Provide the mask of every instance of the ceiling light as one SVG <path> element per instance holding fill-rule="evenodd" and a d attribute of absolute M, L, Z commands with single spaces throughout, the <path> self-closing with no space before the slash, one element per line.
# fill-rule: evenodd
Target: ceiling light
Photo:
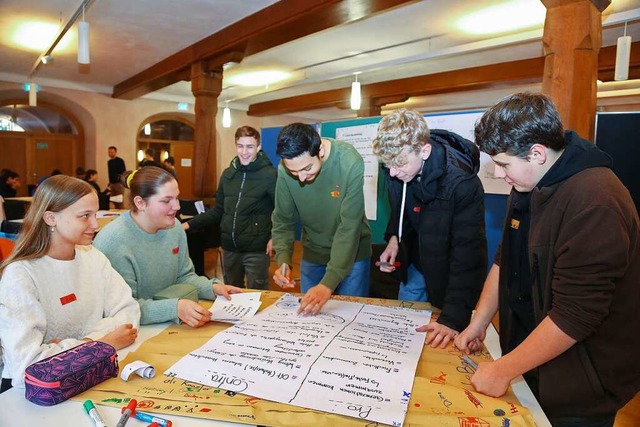
<path fill-rule="evenodd" d="M 456 25 L 458 29 L 464 32 L 474 34 L 484 34 L 501 33 L 511 31 L 521 30 L 532 27 L 541 26 L 544 22 L 546 14 L 546 9 L 542 2 L 538 0 L 518 0 L 482 9 L 476 12 L 470 14 L 458 20 Z"/>
<path fill-rule="evenodd" d="M 230 110 L 228 106 L 228 101 L 227 103 L 224 109 L 223 108 L 222 124 L 224 128 L 230 128 L 231 126 L 231 115 Z"/>
<path fill-rule="evenodd" d="M 361 86 L 360 81 L 359 83 L 357 79 L 358 74 L 356 72 L 354 83 L 353 81 L 351 87 L 350 108 L 353 110 L 359 110 L 361 106 Z"/>
<path fill-rule="evenodd" d="M 32 51 L 41 52 L 46 50 L 51 44 L 60 30 L 60 25 L 40 22 L 29 22 L 21 25 L 14 29 L 12 39 L 17 45 Z M 59 49 L 63 49 L 68 45 L 69 39 L 64 36 L 58 45 Z"/>
<path fill-rule="evenodd" d="M 29 106 L 34 107 L 38 106 L 37 105 L 37 95 L 36 86 L 33 82 L 29 82 Z"/>
<path fill-rule="evenodd" d="M 625 23 L 624 35 L 617 39 L 617 45 L 615 67 L 614 76 L 614 80 L 618 81 L 627 80 L 628 78 L 630 58 L 632 38 L 626 35 L 627 23 Z"/>
<path fill-rule="evenodd" d="M 46 65 L 51 63 L 55 60 L 54 59 L 52 55 L 46 55 L 41 58 L 41 62 Z"/>
<path fill-rule="evenodd" d="M 144 134 L 147 136 L 151 135 L 151 125 L 150 123 L 146 123 L 144 126 Z"/>
<path fill-rule="evenodd" d="M 225 76 L 225 78 L 231 85 L 248 86 L 263 86 L 278 82 L 287 78 L 291 75 L 285 71 L 268 70 L 263 71 L 257 71 Z"/>
<path fill-rule="evenodd" d="M 80 22 L 78 22 L 78 46 L 77 59 L 78 63 L 83 64 L 90 64 L 90 52 L 89 23 L 85 22 L 84 14 L 85 10 L 83 5 L 82 18 L 84 19 Z"/>

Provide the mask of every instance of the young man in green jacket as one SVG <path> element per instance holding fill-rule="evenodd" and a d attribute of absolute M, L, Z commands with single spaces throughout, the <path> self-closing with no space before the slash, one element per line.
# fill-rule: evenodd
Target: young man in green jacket
<path fill-rule="evenodd" d="M 278 168 L 275 209 L 272 216 L 273 222 L 272 237 L 278 268 L 274 275 L 275 284 L 286 290 L 294 287 L 290 268 L 297 220 L 302 223 L 302 234 L 301 289 L 305 294 L 301 301 L 299 312 L 305 314 L 317 314 L 332 294 L 359 296 L 368 296 L 369 286 L 371 247 L 371 231 L 365 215 L 363 187 L 364 179 L 364 162 L 353 146 L 344 142 L 320 137 L 312 126 L 301 123 L 294 123 L 283 127 L 277 138 L 277 154 L 283 159 Z"/>
<path fill-rule="evenodd" d="M 261 149 L 260 133 L 251 126 L 242 126 L 236 130 L 235 139 L 237 155 L 221 176 L 216 197 L 216 206 L 182 225 L 184 229 L 197 230 L 206 226 L 219 225 L 221 233 L 221 245 L 223 249 L 224 283 L 244 287 L 246 282 L 247 288 L 268 290 L 268 273 L 271 251 L 271 215 L 274 208 L 275 188 L 277 172 L 266 155 Z"/>

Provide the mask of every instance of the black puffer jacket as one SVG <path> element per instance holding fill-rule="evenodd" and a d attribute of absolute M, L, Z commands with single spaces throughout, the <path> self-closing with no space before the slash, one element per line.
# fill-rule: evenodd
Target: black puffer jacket
<path fill-rule="evenodd" d="M 403 222 L 403 245 L 409 253 L 407 258 L 414 261 L 425 277 L 428 299 L 435 307 L 443 309 L 438 322 L 459 331 L 467 326 L 482 289 L 487 270 L 487 249 L 484 216 L 484 189 L 477 175 L 480 166 L 478 148 L 471 142 L 454 133 L 442 130 L 432 129 L 431 136 L 432 151 L 428 159 L 424 162 L 420 179 L 415 179 L 407 185 L 412 187 L 407 196 L 405 212 L 414 212 L 409 215 L 405 214 Z M 389 188 L 392 211 L 386 238 L 398 234 L 399 211 L 401 205 L 403 182 L 390 176 L 386 168 L 385 174 Z"/>
<path fill-rule="evenodd" d="M 224 250 L 235 252 L 264 252 L 268 241 L 271 237 L 271 215 L 274 208 L 275 190 L 277 171 L 272 165 L 268 157 L 264 152 L 260 151 L 255 161 L 246 166 L 242 165 L 236 156 L 232 161 L 229 166 L 221 175 L 217 193 L 215 207 L 189 221 L 189 227 L 194 230 L 219 223 L 221 232 L 221 245 Z"/>

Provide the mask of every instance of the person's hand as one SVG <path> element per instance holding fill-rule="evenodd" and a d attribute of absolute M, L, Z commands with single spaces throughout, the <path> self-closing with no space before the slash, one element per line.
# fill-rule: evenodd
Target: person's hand
<path fill-rule="evenodd" d="M 202 326 L 210 321 L 212 313 L 197 303 L 188 299 L 180 299 L 178 302 L 178 318 L 184 323 L 194 328 Z"/>
<path fill-rule="evenodd" d="M 119 326 L 113 331 L 107 334 L 98 340 L 105 343 L 110 345 L 117 350 L 121 349 L 128 346 L 134 342 L 137 337 L 137 330 L 132 324 L 128 323 Z"/>
<path fill-rule="evenodd" d="M 308 290 L 301 300 L 299 309 L 297 313 L 305 315 L 315 315 L 319 313 L 321 309 L 331 296 L 332 292 L 330 288 L 322 284 L 318 284 Z"/>
<path fill-rule="evenodd" d="M 509 386 L 512 379 L 508 377 L 500 367 L 498 361 L 487 362 L 479 363 L 476 372 L 471 378 L 471 383 L 477 392 L 493 397 L 499 397 L 505 394 Z"/>
<path fill-rule="evenodd" d="M 381 263 L 387 263 L 392 265 L 385 265 L 387 266 L 380 265 L 380 271 L 388 273 L 392 272 L 397 268 L 393 264 L 395 263 L 399 250 L 399 246 L 398 241 L 396 236 L 392 236 L 389 241 L 385 249 L 381 254 L 379 259 Z"/>
<path fill-rule="evenodd" d="M 272 239 L 268 239 L 270 240 L 267 242 L 266 250 L 266 254 L 271 257 L 272 255 L 273 257 L 274 253 L 272 243 Z"/>
<path fill-rule="evenodd" d="M 472 322 L 463 332 L 456 336 L 454 340 L 454 346 L 468 355 L 471 352 L 481 350 L 483 346 L 482 343 L 486 335 L 486 327 Z"/>
<path fill-rule="evenodd" d="M 444 348 L 451 342 L 453 342 L 454 338 L 458 335 L 458 331 L 436 322 L 432 322 L 432 323 L 418 327 L 415 331 L 422 332 L 426 331 L 427 335 L 425 339 L 425 344 L 429 345 L 433 348 L 437 347 Z"/>
<path fill-rule="evenodd" d="M 190 226 L 189 226 L 188 222 L 183 222 L 182 225 L 183 230 L 185 231 L 189 230 Z"/>
<path fill-rule="evenodd" d="M 283 289 L 293 289 L 295 286 L 295 281 L 290 279 L 291 270 L 287 264 L 283 264 L 278 268 L 274 272 L 273 279 L 276 285 Z M 285 273 L 283 276 L 282 271 L 284 265 Z"/>
<path fill-rule="evenodd" d="M 220 296 L 224 296 L 228 300 L 232 299 L 229 294 L 241 293 L 245 291 L 241 288 L 235 286 L 216 283 L 217 284 L 213 284 L 213 290 L 214 294 Z"/>

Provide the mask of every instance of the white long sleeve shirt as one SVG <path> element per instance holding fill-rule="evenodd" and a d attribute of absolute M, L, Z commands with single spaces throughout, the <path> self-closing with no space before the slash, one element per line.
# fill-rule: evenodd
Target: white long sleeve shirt
<path fill-rule="evenodd" d="M 46 256 L 32 260 L 14 262 L 5 269 L 0 280 L 0 342 L 4 350 L 2 355 L 4 363 L 3 378 L 11 378 L 13 386 L 24 387 L 23 378 L 26 367 L 35 362 L 81 344 L 83 338 L 99 339 L 122 324 L 131 323 L 137 328 L 140 320 L 140 307 L 132 296 L 130 287 L 112 267 L 107 258 L 99 251 L 91 246 L 76 246 L 75 259 L 67 261 L 59 260 Z M 49 343 L 54 339 L 61 340 L 57 343 Z"/>

